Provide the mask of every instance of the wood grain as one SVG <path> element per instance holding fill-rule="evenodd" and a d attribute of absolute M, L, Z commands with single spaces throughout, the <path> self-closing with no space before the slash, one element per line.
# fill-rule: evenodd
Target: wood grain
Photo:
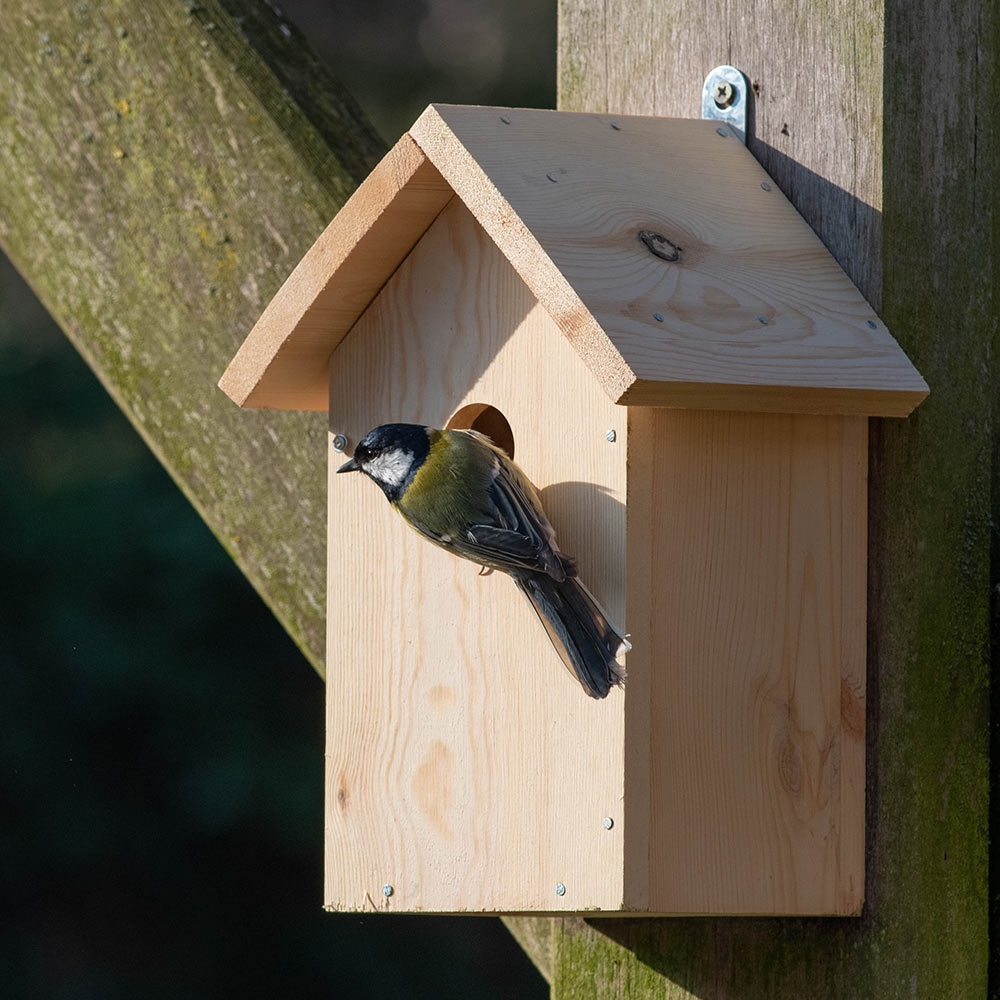
<path fill-rule="evenodd" d="M 374 424 L 401 419 L 443 426 L 459 408 L 488 401 L 508 418 L 519 460 L 536 480 L 563 543 L 612 615 L 631 632 L 630 685 L 601 704 L 588 701 L 557 662 L 526 603 L 503 576 L 479 577 L 474 567 L 428 545 L 393 515 L 372 483 L 330 475 L 330 690 L 328 704 L 327 906 L 334 909 L 383 908 L 404 911 L 630 910 L 679 913 L 855 913 L 863 888 L 866 423 L 863 418 L 704 413 L 615 407 L 462 201 L 451 202 L 334 354 L 331 364 L 330 429 L 356 442 Z"/>
<path fill-rule="evenodd" d="M 265 309 L 218 384 L 239 406 L 325 410 L 329 398 L 329 355 L 454 193 L 408 135 L 404 135 L 368 176 L 306 254 Z"/>
<path fill-rule="evenodd" d="M 710 408 L 906 415 L 927 393 L 925 383 L 852 283 L 741 142 L 718 134 L 715 122 L 444 106 L 431 106 L 410 132 L 501 248 L 612 397 L 618 402 Z M 643 230 L 661 234 L 682 250 L 674 263 L 653 256 L 637 237 Z"/>
<path fill-rule="evenodd" d="M 326 906 L 337 910 L 476 911 L 618 909 L 622 904 L 624 693 L 616 689 L 601 703 L 590 700 L 561 664 L 527 602 L 503 573 L 480 577 L 477 567 L 430 545 L 406 527 L 371 481 L 330 475 Z M 512 427 L 518 461 L 539 487 L 563 548 L 578 558 L 582 576 L 619 624 L 625 612 L 625 411 L 613 405 L 497 248 L 457 199 L 447 207 L 334 354 L 331 364 L 330 427 L 355 442 L 376 423 L 403 419 L 442 427 L 459 407 L 482 401 L 499 408 Z M 615 444 L 605 438 L 609 427 L 618 431 Z M 613 830 L 604 830 L 604 816 L 615 818 Z"/>
<path fill-rule="evenodd" d="M 630 482 L 629 539 L 650 548 L 651 580 L 647 601 L 654 661 L 651 689 L 651 804 L 649 909 L 658 913 L 858 913 L 864 895 L 864 768 L 867 424 L 864 418 L 701 413 L 654 409 L 633 411 L 629 444 L 651 464 L 646 497 Z"/>
<path fill-rule="evenodd" d="M 926 385 L 869 305 L 741 142 L 703 121 L 436 105 L 430 106 L 340 213 L 272 302 L 223 379 L 222 386 L 242 405 L 320 408 L 329 354 L 454 191 L 478 219 L 615 402 L 717 409 L 905 415 L 927 394 Z M 638 237 L 642 232 L 654 232 L 678 248 L 674 261 L 654 256 Z"/>
<path fill-rule="evenodd" d="M 243 3 L 237 22 L 215 0 L 64 4 L 5 2 L 0 63 L 0 244 L 147 443 L 321 674 L 324 654 L 324 480 L 313 471 L 324 459 L 324 421 L 304 414 L 256 414 L 239 411 L 216 387 L 216 380 L 281 282 L 385 150 L 350 96 L 304 46 L 301 34 L 264 3 Z"/>

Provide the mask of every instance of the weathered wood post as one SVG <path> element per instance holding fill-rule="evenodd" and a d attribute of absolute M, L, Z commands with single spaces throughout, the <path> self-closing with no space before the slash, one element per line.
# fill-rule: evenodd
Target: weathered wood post
<path fill-rule="evenodd" d="M 996 10 L 970 0 L 956 3 L 851 0 L 815 8 L 784 0 L 733 6 L 715 2 L 601 4 L 589 0 L 561 0 L 558 104 L 566 110 L 697 116 L 700 82 L 714 65 L 728 61 L 749 76 L 756 96 L 750 146 L 884 318 L 931 385 L 931 399 L 906 423 L 873 421 L 870 473 L 868 879 L 864 916 L 846 920 L 562 920 L 511 924 L 541 964 L 550 967 L 554 997 L 788 998 L 810 997 L 984 996 L 988 953 L 987 837 L 990 463 L 995 447 L 997 380 L 990 361 L 997 337 L 997 143 L 995 117 L 981 113 L 997 101 L 1000 51 Z"/>
<path fill-rule="evenodd" d="M 303 414 L 263 414 L 238 422 L 214 382 L 243 335 L 293 264 L 383 153 L 383 146 L 353 100 L 304 47 L 299 33 L 263 2 L 215 3 L 29 4 L 16 1 L 4 6 L 0 55 L 0 244 L 144 438 L 318 670 L 323 664 L 325 487 L 311 470 L 325 461 L 324 422 Z"/>

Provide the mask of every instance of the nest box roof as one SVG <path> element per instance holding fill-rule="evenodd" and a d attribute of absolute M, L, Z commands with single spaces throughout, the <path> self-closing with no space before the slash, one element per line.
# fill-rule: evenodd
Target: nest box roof
<path fill-rule="evenodd" d="M 452 197 L 461 199 L 567 337 L 611 398 L 622 404 L 905 416 L 928 392 L 925 382 L 845 273 L 739 139 L 707 121 L 457 106 L 431 105 L 375 168 L 300 262 L 262 315 L 219 383 L 240 406 L 325 410 L 328 404 L 328 371 L 332 352 Z"/>

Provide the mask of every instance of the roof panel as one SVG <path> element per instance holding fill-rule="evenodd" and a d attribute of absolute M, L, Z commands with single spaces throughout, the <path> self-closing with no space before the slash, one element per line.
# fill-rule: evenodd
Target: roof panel
<path fill-rule="evenodd" d="M 300 262 L 270 302 L 218 384 L 240 406 L 288 409 L 326 410 L 328 406 L 328 367 L 330 354 L 454 194 L 409 135 L 404 135 L 359 187 Z"/>
<path fill-rule="evenodd" d="M 815 408 L 827 412 L 906 413 L 927 393 L 927 385 L 856 287 L 740 140 L 719 133 L 717 122 L 433 105 L 410 132 L 511 260 L 567 335 L 588 338 L 597 328 L 611 343 L 621 363 L 592 369 L 615 399 L 646 404 L 800 410 L 815 389 Z M 524 252 L 523 237 L 486 203 L 500 200 L 537 245 L 533 254 Z M 639 233 L 664 237 L 656 245 L 674 260 L 654 256 Z M 699 403 L 697 385 L 706 386 L 706 402 Z"/>
<path fill-rule="evenodd" d="M 329 355 L 454 193 L 462 199 L 582 357 L 611 398 L 626 404 L 905 415 L 927 394 L 926 384 L 882 323 L 814 233 L 739 140 L 713 122 L 529 110 L 437 105 L 429 107 L 339 213 L 269 305 L 220 384 L 241 405 L 325 409 Z"/>

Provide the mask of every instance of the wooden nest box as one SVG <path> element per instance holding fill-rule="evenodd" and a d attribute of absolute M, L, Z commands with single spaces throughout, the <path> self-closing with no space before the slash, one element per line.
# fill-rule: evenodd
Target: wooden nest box
<path fill-rule="evenodd" d="M 577 558 L 582 578 L 631 639 L 626 688 L 591 701 L 564 668 L 530 607 L 505 574 L 485 575 L 411 532 L 364 477 L 330 477 L 329 505 L 325 904 L 329 909 L 452 912 L 600 911 L 673 914 L 857 914 L 864 898 L 867 417 L 906 415 L 927 393 L 926 384 L 865 300 L 739 139 L 716 122 L 432 105 L 379 164 L 292 273 L 230 364 L 220 385 L 241 406 L 328 410 L 333 470 L 369 428 L 388 422 L 475 427 L 495 436 L 537 485 L 563 550 Z"/>

